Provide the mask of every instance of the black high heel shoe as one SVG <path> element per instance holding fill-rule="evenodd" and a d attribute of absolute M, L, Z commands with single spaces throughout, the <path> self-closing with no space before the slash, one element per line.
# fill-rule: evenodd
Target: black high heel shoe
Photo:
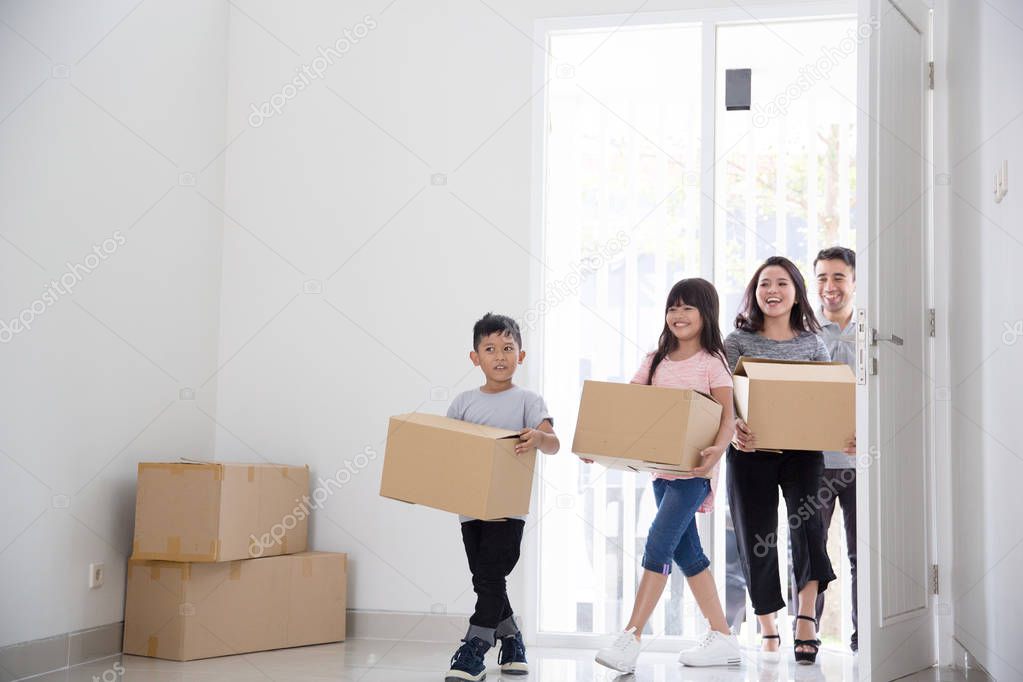
<path fill-rule="evenodd" d="M 794 654 L 796 662 L 801 665 L 810 665 L 814 664 L 821 644 L 821 640 L 817 639 L 808 640 L 794 639 Z M 816 633 L 817 619 L 808 616 L 797 615 L 796 618 L 810 621 L 814 623 Z M 813 651 L 799 651 L 799 646 L 808 647 L 812 647 Z"/>
<path fill-rule="evenodd" d="M 761 660 L 768 662 L 776 662 L 780 660 L 780 655 L 778 651 L 765 651 L 761 649 L 758 653 Z M 769 635 L 765 635 L 761 635 L 762 640 L 767 640 L 774 639 L 779 640 L 779 647 L 781 642 L 781 638 L 779 634 Z"/>

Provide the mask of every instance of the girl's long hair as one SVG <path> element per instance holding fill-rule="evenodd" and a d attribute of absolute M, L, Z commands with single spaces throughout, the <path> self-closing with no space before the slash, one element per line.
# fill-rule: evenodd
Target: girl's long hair
<path fill-rule="evenodd" d="M 735 328 L 749 332 L 758 332 L 763 330 L 765 316 L 758 303 L 756 293 L 762 271 L 767 267 L 776 266 L 784 268 L 796 289 L 795 301 L 789 315 L 789 325 L 794 333 L 818 333 L 822 329 L 809 302 L 805 280 L 798 268 L 793 262 L 783 256 L 771 256 L 760 265 L 751 278 L 745 291 L 740 310 L 735 319 Z"/>
<path fill-rule="evenodd" d="M 665 307 L 665 317 L 669 308 L 687 305 L 695 307 L 701 316 L 702 326 L 700 337 L 701 347 L 712 356 L 717 357 L 728 368 L 719 323 L 719 299 L 715 286 L 703 278 L 687 278 L 676 283 L 669 292 Z M 653 355 L 646 383 L 651 384 L 655 372 L 661 362 L 672 352 L 678 348 L 679 342 L 665 321 L 664 326 L 659 338 L 657 349 Z"/>

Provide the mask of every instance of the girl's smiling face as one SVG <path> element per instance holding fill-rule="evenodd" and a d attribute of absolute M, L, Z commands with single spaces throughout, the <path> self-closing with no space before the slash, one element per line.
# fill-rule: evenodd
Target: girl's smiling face
<path fill-rule="evenodd" d="M 770 318 L 783 317 L 788 317 L 795 302 L 796 290 L 787 270 L 780 266 L 773 265 L 764 268 L 759 277 L 756 296 L 758 305 L 765 316 Z"/>
<path fill-rule="evenodd" d="M 697 308 L 687 304 L 683 301 L 679 301 L 668 307 L 665 317 L 665 321 L 668 328 L 679 341 L 687 341 L 694 338 L 698 338 L 702 330 L 702 316 Z"/>

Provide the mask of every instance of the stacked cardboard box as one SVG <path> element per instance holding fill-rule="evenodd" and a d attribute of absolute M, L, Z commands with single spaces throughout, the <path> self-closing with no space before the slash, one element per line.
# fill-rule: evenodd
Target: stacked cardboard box
<path fill-rule="evenodd" d="M 123 652 L 181 661 L 285 647 L 340 641 L 345 638 L 346 582 L 346 554 L 306 551 L 308 538 L 309 494 L 309 467 L 215 462 L 139 463 L 133 553 L 128 565 Z"/>

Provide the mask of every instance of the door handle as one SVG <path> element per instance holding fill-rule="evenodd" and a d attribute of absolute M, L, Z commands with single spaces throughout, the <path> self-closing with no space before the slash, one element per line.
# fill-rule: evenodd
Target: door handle
<path fill-rule="evenodd" d="M 891 343 L 898 346 L 904 346 L 904 340 L 900 337 L 894 334 L 887 338 L 879 336 L 877 329 L 872 329 L 872 345 L 876 346 L 882 341 Z"/>
<path fill-rule="evenodd" d="M 858 308 L 857 313 L 856 338 L 856 365 L 857 381 L 858 385 L 866 385 L 867 381 L 867 350 L 866 345 L 867 314 L 865 308 Z"/>

